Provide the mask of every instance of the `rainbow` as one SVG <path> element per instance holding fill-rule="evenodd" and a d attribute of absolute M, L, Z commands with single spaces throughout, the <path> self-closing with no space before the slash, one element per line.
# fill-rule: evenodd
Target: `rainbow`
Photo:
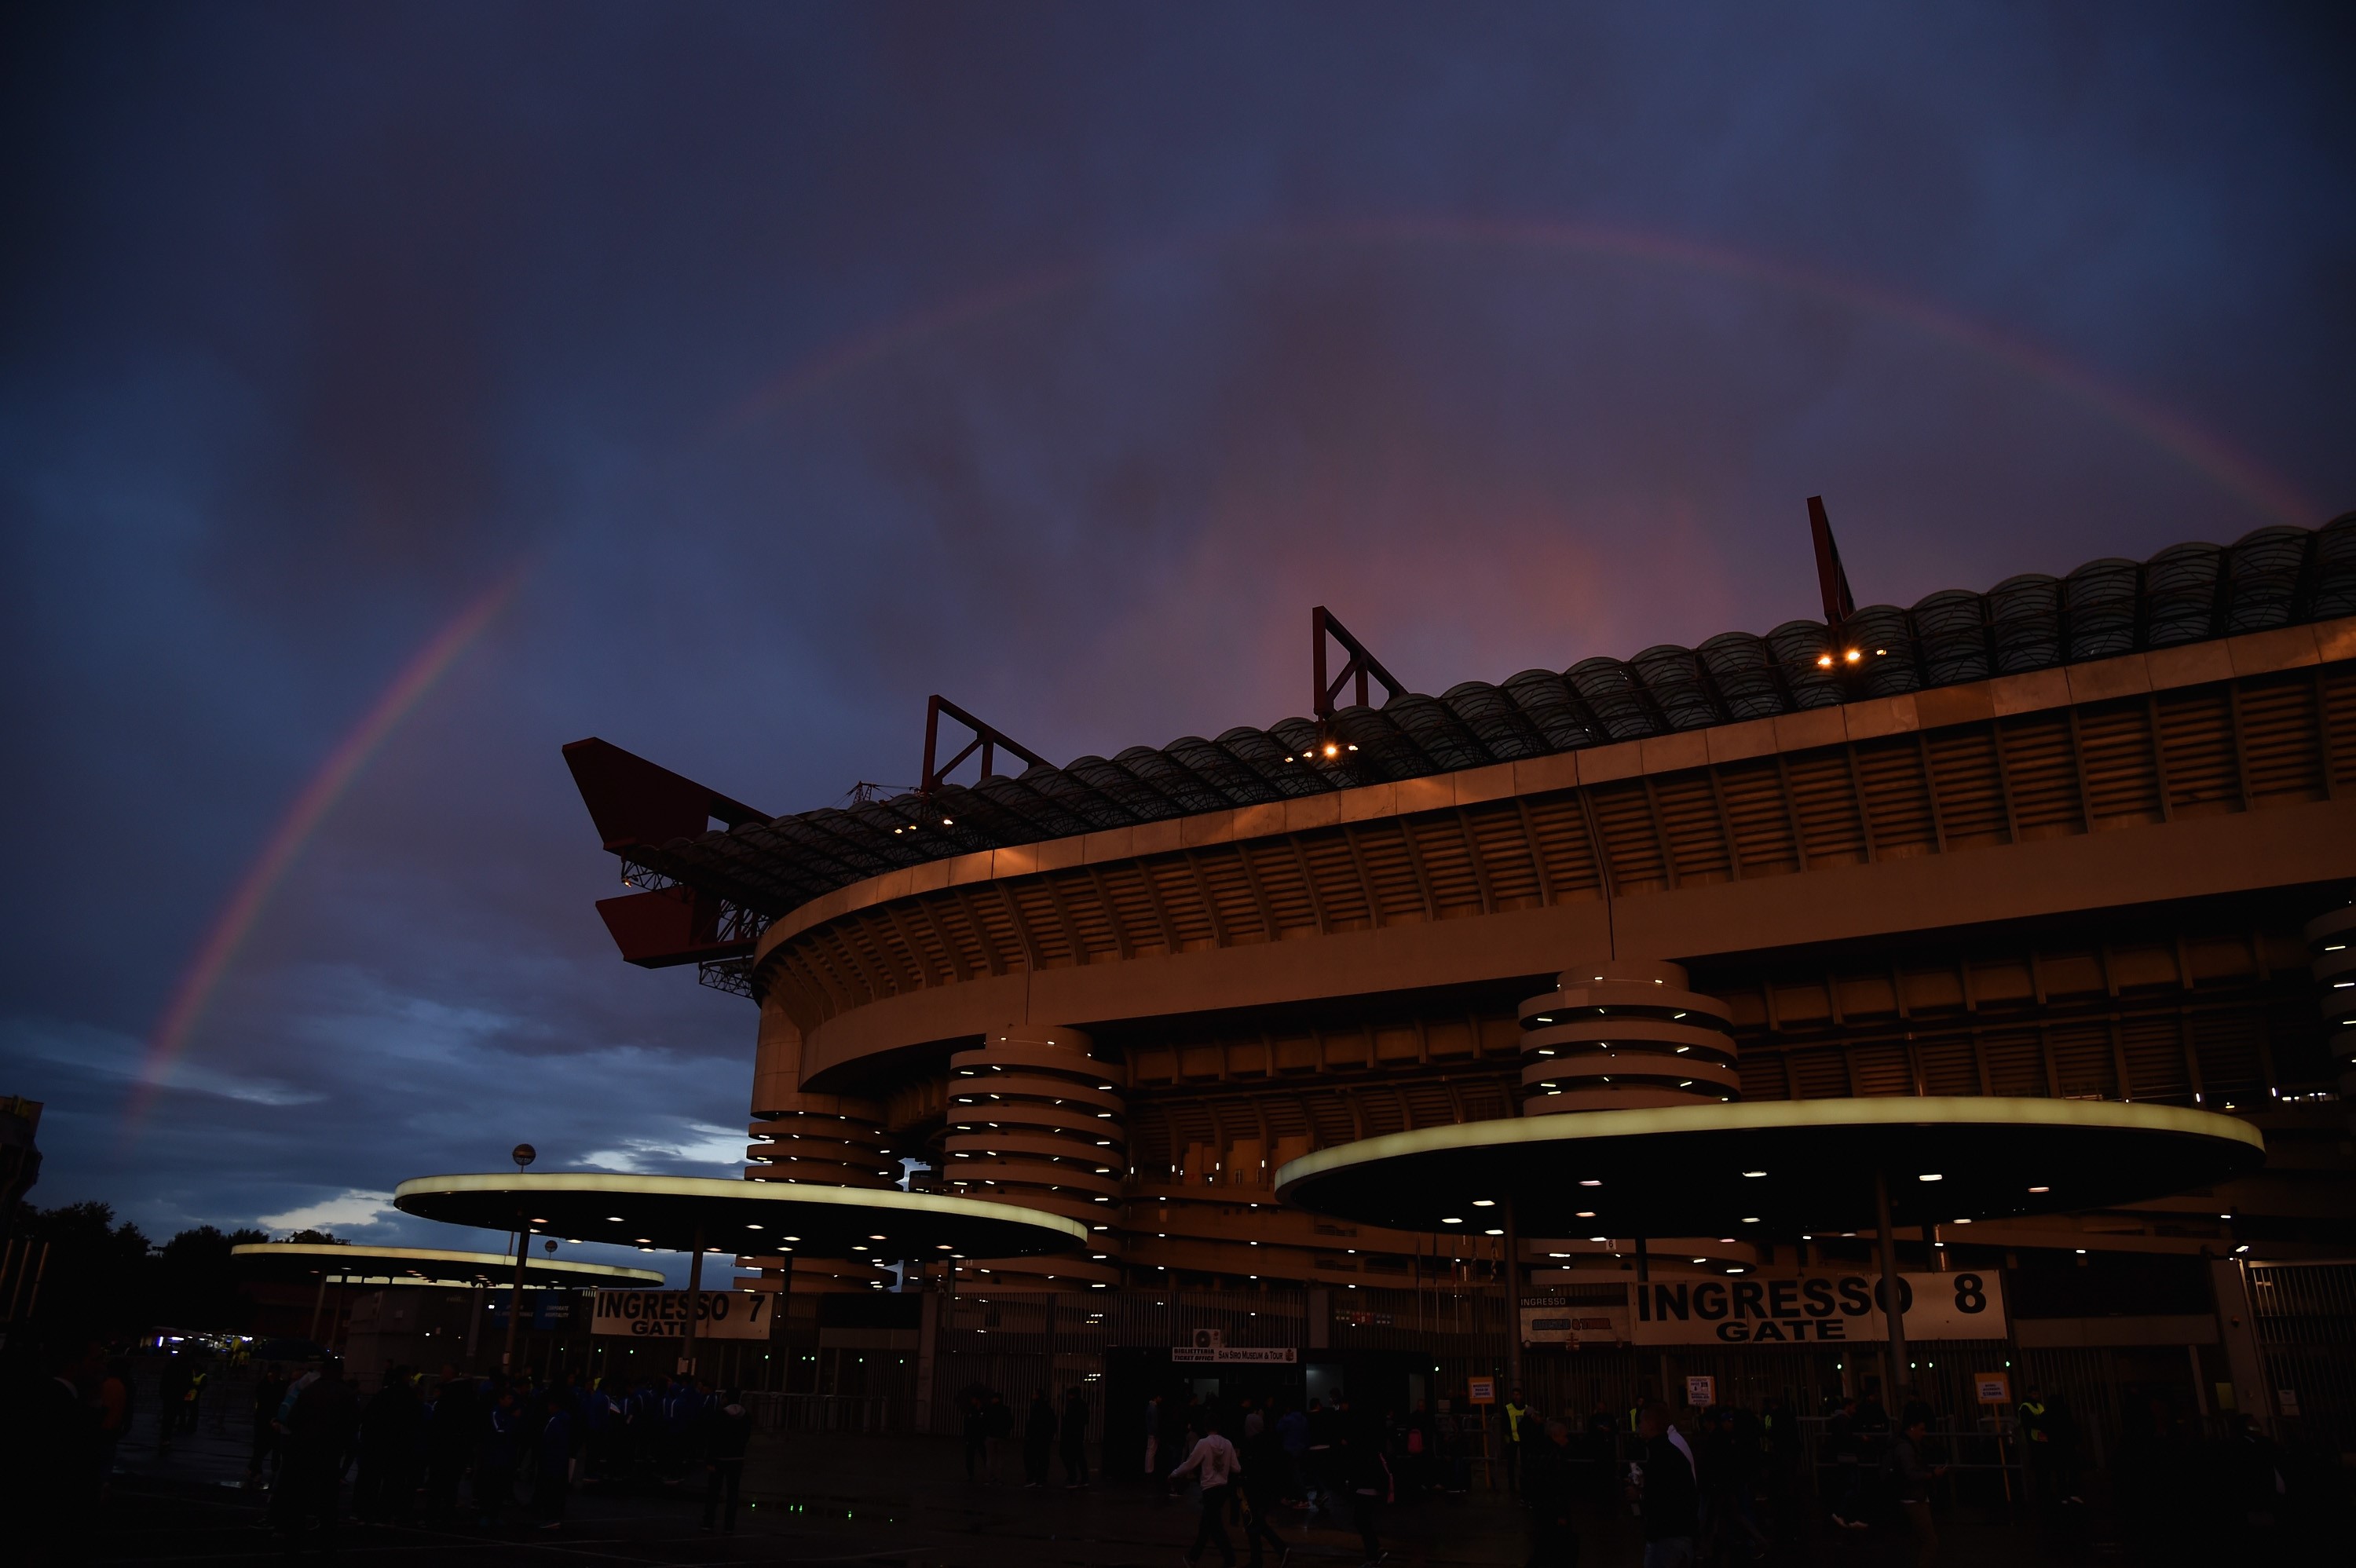
<path fill-rule="evenodd" d="M 2214 433 L 2031 340 L 1999 331 L 1951 309 L 1823 270 L 1641 229 L 1565 222 L 1406 218 L 1278 226 L 1176 241 L 1045 268 L 994 282 L 841 341 L 799 362 L 743 400 L 717 421 L 717 434 L 730 435 L 812 395 L 833 381 L 938 336 L 1019 309 L 1095 280 L 1155 262 L 1338 244 L 1494 246 L 1612 257 L 1745 281 L 1898 323 L 2066 394 L 2266 517 L 2304 527 L 2315 526 L 2320 511 L 2297 485 Z"/>
<path fill-rule="evenodd" d="M 525 569 L 519 564 L 465 606 L 422 646 L 334 748 L 297 795 L 221 909 L 177 983 L 154 1033 L 125 1113 L 125 1131 L 135 1133 L 182 1053 L 213 995 L 278 886 L 309 839 L 380 746 L 499 613 L 520 586 Z"/>

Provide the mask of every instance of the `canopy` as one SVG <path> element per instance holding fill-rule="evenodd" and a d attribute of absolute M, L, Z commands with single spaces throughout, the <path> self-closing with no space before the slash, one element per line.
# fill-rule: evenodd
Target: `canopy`
<path fill-rule="evenodd" d="M 670 1251 L 706 1250 L 740 1253 L 913 1259 L 942 1253 L 998 1257 L 1078 1251 L 1088 1243 L 1088 1228 L 1076 1221 L 997 1202 L 933 1194 L 797 1183 L 593 1172 L 431 1176 L 401 1183 L 394 1205 L 404 1212 L 454 1223 L 503 1231 L 525 1222 L 550 1234 Z"/>
<path fill-rule="evenodd" d="M 312 1279 L 321 1275 L 357 1284 L 380 1281 L 399 1285 L 466 1285 L 512 1282 L 516 1266 L 511 1253 L 359 1245 L 274 1243 L 237 1245 L 230 1255 L 243 1271 L 270 1277 Z M 531 1257 L 527 1263 L 526 1284 L 539 1285 L 643 1288 L 663 1285 L 666 1278 L 659 1272 L 548 1257 Z"/>
<path fill-rule="evenodd" d="M 1395 1133 L 1321 1150 L 1287 1163 L 1275 1173 L 1278 1196 L 1304 1209 L 1367 1224 L 1442 1233 L 1502 1234 L 1508 1200 L 1521 1236 L 1790 1235 L 1876 1225 L 1875 1173 L 1887 1174 L 1894 1222 L 1911 1226 L 2096 1208 L 2203 1188 L 2255 1168 L 2264 1161 L 2263 1136 L 2238 1118 L 2170 1105 L 2055 1099 L 1890 1096 L 1875 1098 L 1728 1103 L 1496 1119 Z"/>

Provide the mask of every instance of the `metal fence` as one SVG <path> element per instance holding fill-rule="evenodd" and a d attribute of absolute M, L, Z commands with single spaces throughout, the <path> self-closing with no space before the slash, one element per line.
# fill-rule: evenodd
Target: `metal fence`
<path fill-rule="evenodd" d="M 2280 1431 L 2291 1442 L 2346 1451 L 2356 1449 L 2356 1263 L 2252 1264 L 2244 1269 L 2255 1333 Z"/>

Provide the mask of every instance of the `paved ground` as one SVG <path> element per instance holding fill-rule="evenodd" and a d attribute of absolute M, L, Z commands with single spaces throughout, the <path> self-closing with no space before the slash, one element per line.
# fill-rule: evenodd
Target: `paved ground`
<path fill-rule="evenodd" d="M 966 1481 L 952 1442 L 764 1435 L 748 1463 L 744 1509 L 734 1538 L 699 1534 L 700 1492 L 608 1498 L 575 1493 L 564 1529 L 548 1536 L 523 1520 L 496 1531 L 345 1525 L 333 1548 L 355 1563 L 461 1568 L 497 1563 L 873 1563 L 884 1568 L 1113 1568 L 1178 1563 L 1195 1527 L 1194 1510 L 1124 1479 L 1075 1491 Z M 160 1456 L 145 1421 L 123 1451 L 112 1500 L 73 1560 L 113 1563 L 275 1563 L 316 1554 L 315 1545 L 291 1548 L 262 1528 L 262 1499 L 240 1489 L 244 1451 L 233 1425 L 218 1431 L 209 1416 L 203 1431 Z M 1511 1500 L 1481 1494 L 1390 1509 L 1384 1531 L 1393 1563 L 1424 1568 L 1495 1568 L 1526 1561 L 1523 1518 Z M 2029 1525 L 1951 1519 L 1943 1562 L 1959 1568 L 2147 1562 L 2107 1541 L 2092 1518 L 2077 1539 L 2057 1539 Z M 1827 1532 L 1763 1562 L 1869 1568 L 1911 1561 L 1901 1542 L 1880 1534 L 1838 1537 Z M 1356 1534 L 1294 1511 L 1279 1521 L 1295 1568 L 1345 1568 L 1361 1559 Z M 1629 1518 L 1599 1503 L 1581 1518 L 1585 1568 L 1639 1562 L 1640 1545 Z"/>

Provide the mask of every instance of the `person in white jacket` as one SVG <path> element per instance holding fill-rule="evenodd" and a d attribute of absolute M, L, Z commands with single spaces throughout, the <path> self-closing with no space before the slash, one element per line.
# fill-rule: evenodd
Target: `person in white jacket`
<path fill-rule="evenodd" d="M 1207 1421 L 1184 1461 L 1173 1470 L 1170 1482 L 1173 1488 L 1190 1473 L 1195 1476 L 1201 1488 L 1201 1517 L 1195 1540 L 1185 1554 L 1186 1563 L 1193 1564 L 1206 1544 L 1215 1545 L 1226 1568 L 1234 1568 L 1237 1555 L 1225 1526 L 1233 1477 L 1241 1472 L 1241 1464 L 1231 1443 L 1218 1432 L 1215 1421 Z"/>

